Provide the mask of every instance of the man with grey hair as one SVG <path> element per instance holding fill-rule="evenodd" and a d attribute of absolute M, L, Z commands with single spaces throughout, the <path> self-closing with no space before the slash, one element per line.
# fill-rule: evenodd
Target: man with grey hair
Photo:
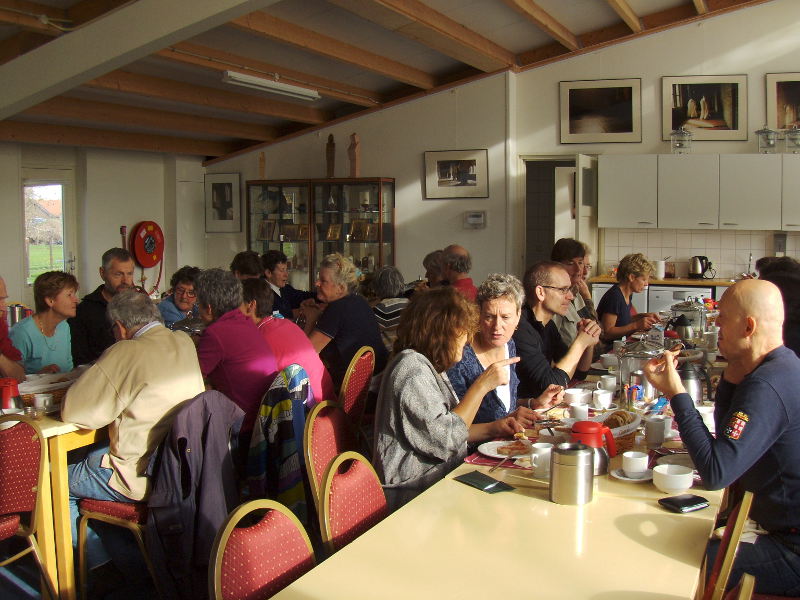
<path fill-rule="evenodd" d="M 84 498 L 130 502 L 145 500 L 149 493 L 149 482 L 145 472 L 150 456 L 167 432 L 179 405 L 204 391 L 204 385 L 194 345 L 189 336 L 183 332 L 168 330 L 162 323 L 159 311 L 147 295 L 131 290 L 124 290 L 111 296 L 107 313 L 116 342 L 69 389 L 62 406 L 62 419 L 83 429 L 97 429 L 108 426 L 109 442 L 92 448 L 85 459 L 69 466 L 70 501 L 73 530 L 73 543 L 77 542 L 76 531 L 79 499 Z M 89 566 L 105 563 L 102 546 L 96 537 L 90 540 Z"/>
<path fill-rule="evenodd" d="M 453 244 L 448 246 L 444 249 L 442 272 L 444 278 L 465 297 L 474 302 L 477 295 L 477 289 L 472 280 L 468 275 L 472 267 L 471 258 L 468 251 L 461 246 Z"/>
<path fill-rule="evenodd" d="M 133 287 L 134 262 L 130 253 L 122 248 L 111 248 L 102 255 L 102 265 L 99 269 L 99 274 L 104 283 L 94 291 L 84 297 L 77 308 L 76 315 L 68 320 L 71 336 L 73 363 L 77 366 L 95 361 L 116 340 L 106 317 L 107 306 L 111 299 L 119 292 Z"/>

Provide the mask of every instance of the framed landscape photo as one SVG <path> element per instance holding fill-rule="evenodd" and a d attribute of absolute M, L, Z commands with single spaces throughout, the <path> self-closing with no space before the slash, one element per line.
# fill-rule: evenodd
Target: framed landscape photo
<path fill-rule="evenodd" d="M 715 75 L 711 76 L 671 76 L 662 78 L 662 140 L 669 140 L 672 131 L 682 126 L 693 134 L 693 140 L 699 141 L 710 140 L 748 140 L 747 111 L 747 75 Z"/>
<path fill-rule="evenodd" d="M 621 79 L 570 81 L 559 82 L 560 90 L 560 140 L 562 144 L 579 143 L 641 142 L 641 80 L 637 78 Z"/>
<path fill-rule="evenodd" d="M 427 151 L 424 154 L 425 166 L 425 199 L 460 198 L 483 198 L 488 197 L 488 149 L 476 149 L 474 150 Z"/>
<path fill-rule="evenodd" d="M 204 179 L 205 201 L 205 232 L 241 232 L 240 176 L 237 172 L 232 174 L 206 174 Z"/>
<path fill-rule="evenodd" d="M 781 130 L 789 129 L 794 125 L 800 127 L 800 73 L 767 73 L 766 77 L 767 125 L 770 129 Z"/>

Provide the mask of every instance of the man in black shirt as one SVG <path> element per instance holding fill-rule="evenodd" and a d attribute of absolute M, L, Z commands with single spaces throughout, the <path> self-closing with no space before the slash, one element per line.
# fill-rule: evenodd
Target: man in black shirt
<path fill-rule="evenodd" d="M 541 261 L 528 268 L 523 279 L 526 296 L 526 304 L 523 308 L 518 328 L 513 337 L 520 361 L 515 368 L 519 377 L 518 398 L 538 397 L 551 383 L 566 387 L 573 376 L 584 377 L 591 364 L 593 347 L 599 342 L 600 326 L 592 320 L 584 319 L 577 324 L 577 336 L 570 347 L 565 345 L 552 318 L 556 314 L 565 315 L 573 298 L 570 277 L 563 265 L 549 261 Z"/>
<path fill-rule="evenodd" d="M 120 291 L 133 287 L 134 262 L 130 252 L 121 248 L 111 248 L 102 255 L 102 265 L 99 269 L 99 274 L 104 283 L 91 293 L 85 296 L 77 307 L 76 316 L 67 320 L 70 326 L 73 361 L 75 366 L 93 362 L 102 354 L 104 350 L 115 342 L 111 324 L 106 315 L 107 303 Z"/>
<path fill-rule="evenodd" d="M 714 415 L 716 438 L 708 431 L 675 370 L 673 353 L 665 364 L 652 359 L 644 368 L 648 379 L 670 399 L 681 437 L 706 487 L 719 490 L 734 483 L 755 495 L 749 516 L 770 534 L 758 536 L 756 543 L 740 543 L 728 586 L 733 588 L 745 571 L 756 577 L 756 593 L 785 596 L 800 596 L 800 442 L 800 360 L 782 341 L 783 305 L 780 292 L 774 284 L 761 280 L 744 280 L 730 287 L 720 301 L 718 318 L 720 351 L 729 361 L 717 390 Z M 718 540 L 709 544 L 709 565 L 713 563 L 719 544 Z"/>

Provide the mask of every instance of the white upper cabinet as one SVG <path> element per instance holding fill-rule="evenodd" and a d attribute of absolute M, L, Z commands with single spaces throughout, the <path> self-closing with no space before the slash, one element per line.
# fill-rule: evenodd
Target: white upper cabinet
<path fill-rule="evenodd" d="M 783 154 L 782 159 L 783 166 L 782 181 L 783 186 L 782 193 L 782 230 L 795 231 L 800 230 L 800 154 Z"/>
<path fill-rule="evenodd" d="M 599 155 L 598 160 L 598 226 L 610 228 L 653 228 L 657 227 L 658 209 L 658 166 L 657 155 L 640 155 Z"/>
<path fill-rule="evenodd" d="M 658 227 L 676 229 L 717 229 L 719 225 L 719 155 L 677 154 L 658 155 Z"/>
<path fill-rule="evenodd" d="M 781 229 L 782 156 L 777 154 L 729 154 L 720 156 L 720 202 L 719 225 L 721 229 L 766 230 L 776 230 Z"/>

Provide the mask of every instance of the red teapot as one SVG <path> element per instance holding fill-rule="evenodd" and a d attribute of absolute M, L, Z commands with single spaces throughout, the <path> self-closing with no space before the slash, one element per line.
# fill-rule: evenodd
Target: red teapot
<path fill-rule="evenodd" d="M 608 472 L 609 457 L 616 456 L 616 448 L 614 439 L 610 429 L 606 426 L 599 422 L 589 421 L 578 421 L 573 424 L 571 433 L 572 441 L 581 443 L 594 449 L 594 475 L 604 474 Z M 604 446 L 603 440 L 604 436 L 607 449 Z"/>
<path fill-rule="evenodd" d="M 0 378 L 0 408 L 4 410 L 9 409 L 22 408 L 21 400 L 18 388 L 18 383 L 16 379 L 12 378 Z"/>

